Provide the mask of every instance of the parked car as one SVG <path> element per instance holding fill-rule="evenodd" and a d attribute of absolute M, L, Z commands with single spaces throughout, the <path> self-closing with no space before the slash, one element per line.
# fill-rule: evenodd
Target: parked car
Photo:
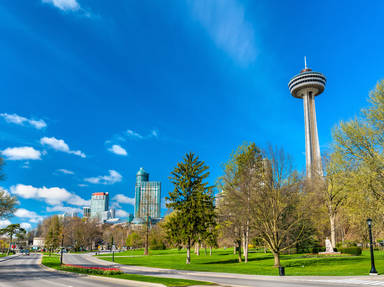
<path fill-rule="evenodd" d="M 21 249 L 20 252 L 22 255 L 25 255 L 29 256 L 30 254 L 30 253 L 29 249 Z"/>

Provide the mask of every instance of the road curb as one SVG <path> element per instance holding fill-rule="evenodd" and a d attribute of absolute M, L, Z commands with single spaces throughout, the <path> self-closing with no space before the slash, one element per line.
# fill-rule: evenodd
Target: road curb
<path fill-rule="evenodd" d="M 163 284 L 146 282 L 132 280 L 115 278 L 99 276 L 84 274 L 66 271 L 54 269 L 49 267 L 42 264 L 42 260 L 43 256 L 41 256 L 40 264 L 39 264 L 41 268 L 45 270 L 50 272 L 54 272 L 64 274 L 69 274 L 74 275 L 80 277 L 86 277 L 102 281 L 113 281 L 120 284 L 132 286 L 133 283 L 137 286 L 152 287 L 166 287 Z"/>

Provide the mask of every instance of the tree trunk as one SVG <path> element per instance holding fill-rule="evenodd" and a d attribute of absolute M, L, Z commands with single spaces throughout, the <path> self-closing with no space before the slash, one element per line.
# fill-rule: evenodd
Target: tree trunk
<path fill-rule="evenodd" d="M 210 252 L 210 256 L 212 256 L 212 247 L 210 246 L 209 248 Z"/>
<path fill-rule="evenodd" d="M 244 234 L 243 243 L 243 248 L 244 262 L 247 263 L 248 261 L 248 253 L 249 237 L 249 227 L 248 222 L 247 222 Z"/>
<path fill-rule="evenodd" d="M 11 232 L 10 237 L 10 242 L 8 250 L 6 256 L 8 256 L 12 245 L 13 234 Z"/>
<path fill-rule="evenodd" d="M 242 262 L 241 251 L 241 244 L 242 244 L 241 240 L 238 240 L 238 245 L 237 243 L 238 249 L 238 260 L 240 264 Z"/>
<path fill-rule="evenodd" d="M 234 243 L 233 252 L 234 255 L 236 255 L 237 251 L 237 247 L 236 243 Z"/>
<path fill-rule="evenodd" d="M 200 254 L 200 243 L 199 242 L 195 245 L 197 246 L 197 249 L 196 252 L 197 250 L 196 255 L 199 256 Z"/>
<path fill-rule="evenodd" d="M 190 250 L 191 246 L 190 245 L 190 241 L 188 241 L 187 249 L 187 253 L 186 264 L 190 264 Z"/>
<path fill-rule="evenodd" d="M 275 252 L 273 252 L 274 260 L 274 265 L 275 267 L 279 267 L 281 266 L 280 263 L 280 254 Z"/>
<path fill-rule="evenodd" d="M 331 235 L 331 239 L 332 247 L 335 248 L 336 246 L 336 239 L 335 222 L 335 216 L 336 218 L 335 214 L 331 214 L 329 218 L 330 220 Z"/>

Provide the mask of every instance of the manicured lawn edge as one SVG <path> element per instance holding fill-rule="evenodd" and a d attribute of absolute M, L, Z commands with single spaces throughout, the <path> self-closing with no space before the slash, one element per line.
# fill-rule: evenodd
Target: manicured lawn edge
<path fill-rule="evenodd" d="M 153 286 L 183 286 L 206 285 L 216 285 L 210 282 L 190 280 L 184 279 L 168 278 L 149 276 L 133 274 L 125 274 L 127 273 L 110 275 L 100 274 L 88 274 L 81 272 L 79 272 L 73 269 L 69 270 L 65 270 L 60 266 L 59 256 L 52 255 L 50 256 L 42 256 L 41 263 L 44 269 L 51 271 L 63 273 L 74 273 L 79 274 L 96 279 L 108 280 L 112 280 L 116 281 L 120 283 L 134 283 L 138 285 L 149 286 L 148 282 Z M 46 261 L 50 259 L 51 262 Z"/>
<path fill-rule="evenodd" d="M 235 274 L 278 276 L 278 269 L 273 266 L 273 256 L 269 253 L 256 252 L 252 250 L 249 254 L 249 259 L 248 263 L 238 263 L 237 256 L 232 254 L 232 249 L 217 249 L 213 250 L 212 256 L 200 252 L 200 256 L 192 254 L 192 262 L 188 265 L 185 264 L 185 254 L 175 249 L 167 250 L 151 250 L 149 256 L 142 255 L 142 250 L 128 251 L 130 252 L 115 253 L 115 262 L 124 265 L 170 269 L 206 272 L 215 272 Z M 285 254 L 281 256 L 281 263 L 285 270 L 286 276 L 364 276 L 369 274 L 370 266 L 370 256 L 368 250 L 364 250 L 362 255 L 357 256 L 346 254 L 341 254 L 329 256 L 316 254 Z M 375 253 L 375 262 L 378 273 L 383 274 L 384 266 L 384 251 L 377 250 Z M 107 261 L 112 261 L 110 255 L 96 256 L 94 257 Z"/>

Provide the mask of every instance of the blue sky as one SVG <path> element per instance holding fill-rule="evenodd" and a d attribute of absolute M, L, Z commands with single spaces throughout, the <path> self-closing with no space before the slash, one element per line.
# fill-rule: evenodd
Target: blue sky
<path fill-rule="evenodd" d="M 33 227 L 42 217 L 71 210 L 77 210 L 87 203 L 92 192 L 106 191 L 110 193 L 111 201 L 122 218 L 133 211 L 135 173 L 143 166 L 150 174 L 150 179 L 162 181 L 162 198 L 173 188 L 168 180 L 169 173 L 186 152 L 196 152 L 211 168 L 211 184 L 223 173 L 221 166 L 237 146 L 249 140 L 261 146 L 271 143 L 282 147 L 293 156 L 297 168 L 303 170 L 305 165 L 304 123 L 302 102 L 290 96 L 287 86 L 289 80 L 304 67 L 303 57 L 307 56 L 309 67 L 325 74 L 328 80 L 325 92 L 316 99 L 317 118 L 321 148 L 325 150 L 331 141 L 331 130 L 339 121 L 353 118 L 364 105 L 369 92 L 384 75 L 382 1 L 353 1 L 249 1 L 224 0 L 168 1 L 27 0 L 23 1 L 5 0 L 0 2 L 0 91 L 1 95 L 0 122 L 0 150 L 6 161 L 4 169 L 7 179 L 0 184 L 19 198 L 20 208 L 9 221 Z M 1 220 L 2 226 L 10 222 Z"/>

